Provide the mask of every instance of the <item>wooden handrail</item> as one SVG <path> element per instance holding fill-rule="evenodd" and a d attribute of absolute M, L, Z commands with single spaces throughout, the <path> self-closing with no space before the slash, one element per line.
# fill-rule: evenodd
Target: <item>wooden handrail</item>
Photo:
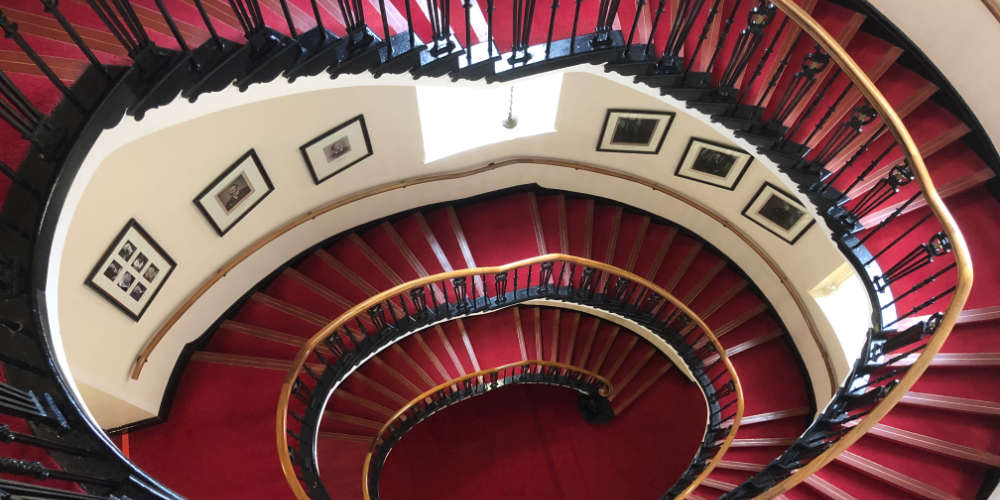
<path fill-rule="evenodd" d="M 934 334 L 918 358 L 887 397 L 881 401 L 859 422 L 832 446 L 793 474 L 755 498 L 760 499 L 774 498 L 804 480 L 834 459 L 860 438 L 895 406 L 927 368 L 948 337 L 962 310 L 971 290 L 973 275 L 971 260 L 965 240 L 950 213 L 942 202 L 918 149 L 902 120 L 872 81 L 837 41 L 810 15 L 792 0 L 770 0 L 778 7 L 822 48 L 850 79 L 872 107 L 879 113 L 884 124 L 899 144 L 931 211 L 936 217 L 950 241 L 956 264 L 957 280 L 953 296 Z"/>
<path fill-rule="evenodd" d="M 334 334 L 339 328 L 374 306 L 408 291 L 436 283 L 461 277 L 491 275 L 545 262 L 557 261 L 595 269 L 604 273 L 626 279 L 659 295 L 698 326 L 712 345 L 732 380 L 736 399 L 736 412 L 726 437 L 713 458 L 704 469 L 677 498 L 683 498 L 690 493 L 711 473 L 733 441 L 744 412 L 744 402 L 742 389 L 738 376 L 723 347 L 707 324 L 685 304 L 661 287 L 638 275 L 609 264 L 571 255 L 554 253 L 521 260 L 503 265 L 456 270 L 423 277 L 400 284 L 356 304 L 322 329 L 307 341 L 296 356 L 283 384 L 279 397 L 276 422 L 276 433 L 278 453 L 283 473 L 293 492 L 299 500 L 309 499 L 296 474 L 288 449 L 287 428 L 288 407 L 293 387 L 308 357 L 325 339 Z"/>
<path fill-rule="evenodd" d="M 459 377 L 438 385 L 422 393 L 410 401 L 390 418 L 380 429 L 372 441 L 369 451 L 366 455 L 362 476 L 363 500 L 371 500 L 368 477 L 374 452 L 381 438 L 391 426 L 395 422 L 410 409 L 424 402 L 425 399 L 441 391 L 470 379 L 474 379 L 520 366 L 537 366 L 552 367 L 584 374 L 597 380 L 605 386 L 599 390 L 599 394 L 604 397 L 611 397 L 614 393 L 612 382 L 608 379 L 592 371 L 569 364 L 557 362 L 538 360 L 526 360 L 506 364 L 496 367 L 482 370 Z"/>

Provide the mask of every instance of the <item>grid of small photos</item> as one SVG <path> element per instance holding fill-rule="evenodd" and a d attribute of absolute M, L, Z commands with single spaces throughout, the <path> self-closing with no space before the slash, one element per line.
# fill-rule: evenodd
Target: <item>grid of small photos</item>
<path fill-rule="evenodd" d="M 123 228 L 92 271 L 86 283 L 137 322 L 148 307 L 175 267 L 175 263 L 133 218 Z"/>

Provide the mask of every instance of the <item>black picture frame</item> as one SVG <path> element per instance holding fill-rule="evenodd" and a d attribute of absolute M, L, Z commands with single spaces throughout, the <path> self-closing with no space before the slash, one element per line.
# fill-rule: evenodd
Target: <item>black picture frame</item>
<path fill-rule="evenodd" d="M 662 147 L 676 118 L 676 113 L 669 111 L 615 108 L 613 109 L 608 109 L 601 128 L 601 133 L 598 139 L 596 147 L 596 151 L 601 152 L 610 152 L 640 154 L 659 154 Z M 625 149 L 617 149 L 612 147 L 602 146 L 609 133 L 613 134 L 615 131 L 608 131 L 613 115 L 617 113 L 624 114 L 635 114 L 654 115 L 667 120 L 667 123 L 661 135 L 656 142 L 655 148 L 649 151 L 640 151 Z"/>
<path fill-rule="evenodd" d="M 675 168 L 674 175 L 686 179 L 714 186 L 734 192 L 755 158 L 746 151 L 732 146 L 713 141 L 695 137 L 691 137 L 680 160 Z M 710 145 L 716 148 L 726 150 L 740 156 L 747 156 L 747 159 L 743 162 L 742 166 L 734 165 L 734 168 L 738 169 L 738 173 L 730 185 L 723 182 L 716 183 L 690 175 L 686 175 L 682 170 L 694 148 L 699 143 Z"/>
<path fill-rule="evenodd" d="M 307 165 L 315 185 L 318 185 L 369 157 L 373 154 L 371 140 L 363 114 L 359 114 L 311 140 L 300 147 L 300 152 Z M 313 164 L 309 157 L 308 150 L 317 144 L 327 139 L 357 122 L 359 123 L 367 152 L 362 156 L 349 163 L 322 177 L 317 174 L 317 166 Z"/>
<path fill-rule="evenodd" d="M 274 186 L 265 170 L 259 157 L 255 150 L 251 148 L 217 177 L 203 190 L 194 198 L 193 202 L 205 217 L 216 232 L 221 237 L 234 227 L 255 208 L 268 196 L 274 191 Z M 201 202 L 203 198 L 217 188 L 224 178 L 225 178 L 242 165 L 249 158 L 252 160 L 263 180 L 267 189 L 262 196 L 246 208 L 245 211 L 234 220 L 227 227 L 222 228 L 212 216 Z"/>
<path fill-rule="evenodd" d="M 99 259 L 87 278 L 85 284 L 96 291 L 108 301 L 136 322 L 138 322 L 152 303 L 176 267 L 176 263 L 169 255 L 134 218 L 131 218 L 119 232 Z M 166 269 L 159 270 L 157 274 L 162 274 L 162 278 L 152 290 L 144 290 L 149 294 L 145 304 L 137 314 L 98 284 L 95 279 L 105 269 L 105 263 L 115 250 L 120 246 L 130 229 L 136 231 L 159 255 L 167 265 Z M 138 274 L 135 279 L 138 286 Z"/>
<path fill-rule="evenodd" d="M 816 222 L 815 218 L 811 216 L 807 207 L 796 201 L 793 204 L 803 212 L 803 217 L 809 218 L 809 222 L 804 226 L 796 231 L 787 231 L 783 234 L 756 219 L 755 216 L 765 217 L 758 213 L 756 214 L 750 212 L 760 197 L 765 194 L 768 190 L 772 190 L 791 200 L 797 200 L 795 196 L 775 185 L 769 182 L 765 181 L 755 193 L 751 199 L 741 212 L 742 215 L 789 244 L 794 245 Z M 777 226 L 779 224 L 768 219 L 769 221 Z"/>

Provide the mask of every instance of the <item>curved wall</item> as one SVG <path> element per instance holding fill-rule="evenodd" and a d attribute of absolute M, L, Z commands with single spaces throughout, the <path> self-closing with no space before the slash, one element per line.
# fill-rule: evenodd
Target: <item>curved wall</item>
<path fill-rule="evenodd" d="M 1000 148 L 1000 101 L 996 95 L 996 83 L 1000 78 L 1000 65 L 996 64 L 998 47 L 1000 47 L 1000 19 L 995 18 L 982 0 L 949 1 L 931 0 L 868 0 L 921 49 L 953 85 L 975 114 L 996 147 Z"/>
<path fill-rule="evenodd" d="M 587 65 L 566 70 L 554 132 L 493 144 L 424 164 L 415 88 L 411 78 L 386 76 L 374 82 L 366 75 L 330 81 L 322 77 L 257 86 L 242 95 L 232 91 L 202 97 L 196 105 L 181 101 L 149 113 L 140 124 L 130 119 L 102 136 L 72 187 L 57 229 L 48 282 L 49 320 L 64 345 L 65 363 L 98 421 L 106 429 L 154 416 L 180 349 L 204 332 L 223 310 L 269 272 L 309 246 L 357 225 L 414 207 L 467 197 L 526 183 L 614 199 L 680 223 L 726 253 L 762 290 L 787 326 L 808 369 L 820 407 L 855 356 L 867 326 L 831 324 L 810 292 L 846 264 L 821 221 L 808 230 L 793 247 L 739 214 L 763 182 L 791 185 L 771 165 L 756 159 L 735 190 L 730 191 L 677 177 L 673 173 L 691 136 L 749 147 L 708 124 L 707 118 L 626 79 Z M 810 314 L 816 318 L 818 339 L 828 347 L 834 375 L 831 381 L 819 347 L 791 294 L 763 260 L 732 230 L 677 198 L 620 178 L 541 163 L 515 163 L 464 178 L 437 181 L 370 196 L 316 217 L 275 239 L 222 278 L 172 327 L 136 381 L 127 376 L 133 360 L 145 342 L 183 302 L 232 257 L 289 220 L 365 189 L 414 177 L 460 172 L 511 157 L 539 157 L 581 162 L 637 176 L 696 201 L 746 235 L 787 273 L 790 287 L 803 299 Z M 177 268 L 140 321 L 134 322 L 82 283 L 125 222 L 134 216 L 177 262 Z M 276 190 L 225 236 L 220 238 L 191 202 L 205 187 L 249 148 L 255 148 Z M 318 186 L 314 184 L 298 151 L 298 146 L 361 112 L 365 115 L 375 155 Z M 594 151 L 607 108 L 633 108 L 678 112 L 659 155 L 604 153 Z M 866 295 L 850 293 L 845 304 L 855 318 L 868 318 L 871 309 Z M 421 81 L 417 84 L 438 85 L 438 80 Z"/>

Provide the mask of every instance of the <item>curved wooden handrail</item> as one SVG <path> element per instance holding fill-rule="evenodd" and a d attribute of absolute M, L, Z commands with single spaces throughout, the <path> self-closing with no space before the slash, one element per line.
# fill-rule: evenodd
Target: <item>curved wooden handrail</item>
<path fill-rule="evenodd" d="M 677 498 L 683 498 L 690 493 L 711 473 L 733 441 L 744 412 L 744 402 L 742 388 L 737 374 L 723 347 L 707 324 L 685 304 L 660 286 L 640 276 L 612 265 L 576 256 L 554 253 L 525 259 L 500 266 L 470 268 L 430 275 L 397 285 L 357 304 L 324 327 L 304 344 L 295 358 L 282 386 L 277 410 L 276 427 L 277 448 L 283 473 L 293 492 L 299 500 L 309 499 L 296 474 L 288 449 L 287 428 L 288 407 L 294 384 L 312 352 L 317 349 L 326 338 L 332 335 L 342 326 L 376 305 L 411 290 L 446 280 L 463 277 L 495 274 L 549 261 L 559 261 L 595 269 L 610 275 L 624 278 L 657 294 L 694 322 L 704 333 L 716 352 L 733 382 L 736 399 L 736 412 L 726 437 L 713 458 L 701 473 Z"/>
<path fill-rule="evenodd" d="M 371 465 L 371 459 L 380 439 L 391 426 L 395 422 L 410 409 L 422 403 L 427 398 L 432 396 L 438 392 L 465 381 L 485 376 L 520 366 L 539 366 L 552 367 L 584 374 L 597 380 L 605 386 L 599 390 L 599 394 L 604 397 L 611 397 L 614 393 L 612 382 L 608 379 L 592 371 L 572 365 L 558 362 L 538 360 L 526 360 L 502 365 L 493 368 L 482 370 L 459 377 L 438 385 L 422 393 L 410 401 L 390 418 L 386 422 L 379 430 L 372 442 L 370 449 L 365 458 L 362 476 L 362 499 L 370 500 L 370 494 L 368 476 Z"/>
<path fill-rule="evenodd" d="M 923 373 L 946 340 L 958 318 L 970 293 L 973 279 L 973 272 L 968 248 L 960 230 L 944 204 L 932 181 L 919 150 L 900 117 L 871 80 L 838 42 L 814 19 L 792 0 L 770 0 L 829 54 L 831 58 L 851 80 L 868 102 L 881 116 L 883 123 L 896 139 L 922 191 L 928 206 L 938 220 L 950 240 L 956 264 L 957 282 L 951 300 L 935 333 L 918 358 L 895 387 L 871 412 L 827 450 L 790 476 L 755 498 L 761 499 L 772 498 L 788 490 L 824 466 L 859 439 L 884 416 L 892 409 Z"/>
<path fill-rule="evenodd" d="M 677 200 L 704 214 L 717 222 L 744 242 L 767 266 L 776 277 L 792 299 L 805 322 L 810 335 L 819 350 L 831 388 L 831 393 L 836 391 L 839 382 L 830 355 L 830 350 L 823 338 L 802 294 L 792 286 L 790 277 L 779 265 L 748 233 L 708 206 L 695 200 L 676 190 L 637 175 L 574 161 L 536 157 L 515 157 L 455 172 L 419 176 L 404 180 L 391 182 L 370 188 L 333 201 L 299 216 L 265 235 L 234 256 L 204 282 L 182 303 L 150 338 L 137 355 L 130 372 L 131 379 L 138 379 L 144 366 L 160 342 L 179 319 L 211 288 L 232 270 L 256 252 L 283 235 L 314 218 L 355 202 L 388 192 L 422 184 L 464 178 L 519 164 L 533 164 L 585 171 L 631 182 L 653 190 Z"/>

